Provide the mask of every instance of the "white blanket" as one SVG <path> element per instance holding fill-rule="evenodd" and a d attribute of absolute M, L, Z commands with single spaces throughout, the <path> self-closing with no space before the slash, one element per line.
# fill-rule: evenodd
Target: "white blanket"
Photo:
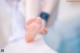
<path fill-rule="evenodd" d="M 51 49 L 47 46 L 43 40 L 44 39 L 39 39 L 31 43 L 24 42 L 26 41 L 23 39 L 19 40 L 19 41 L 9 44 L 8 45 L 5 49 L 5 53 L 58 53 L 56 51 Z"/>

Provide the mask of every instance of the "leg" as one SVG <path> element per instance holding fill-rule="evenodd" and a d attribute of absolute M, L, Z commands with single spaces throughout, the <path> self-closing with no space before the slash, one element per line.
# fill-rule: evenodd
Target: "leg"
<path fill-rule="evenodd" d="M 26 26 L 27 29 L 26 29 L 26 40 L 27 42 L 32 42 L 34 39 L 36 34 L 37 34 L 38 30 L 41 28 L 41 21 L 40 21 L 41 19 L 40 18 L 37 19 L 36 17 L 38 17 L 39 14 L 40 12 L 40 0 L 25 0 L 25 15 L 26 15 L 26 23 L 28 24 Z M 32 33 L 32 31 L 35 33 Z M 33 30 L 31 31 L 31 30 Z M 35 19 L 36 18 L 36 19 Z M 40 23 L 39 23 L 40 22 Z M 35 27 L 36 27 L 36 28 Z M 36 29 L 36 30 L 35 30 Z"/>
<path fill-rule="evenodd" d="M 35 18 L 33 17 L 38 17 L 38 16 L 40 12 L 40 0 L 25 0 L 25 11 L 26 19 Z"/>

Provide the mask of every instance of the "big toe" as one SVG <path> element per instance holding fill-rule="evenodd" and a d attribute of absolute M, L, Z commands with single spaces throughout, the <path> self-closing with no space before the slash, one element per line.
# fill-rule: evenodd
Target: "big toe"
<path fill-rule="evenodd" d="M 42 24 L 42 21 L 40 17 L 39 16 L 36 20 L 37 24 Z"/>

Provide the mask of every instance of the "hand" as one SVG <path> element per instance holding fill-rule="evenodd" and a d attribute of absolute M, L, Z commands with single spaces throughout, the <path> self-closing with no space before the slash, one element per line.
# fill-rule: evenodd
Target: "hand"
<path fill-rule="evenodd" d="M 41 29 L 39 33 L 40 34 L 42 35 L 47 33 L 47 28 L 45 27 Z"/>
<path fill-rule="evenodd" d="M 47 33 L 46 23 L 43 19 L 42 21 L 42 27 L 40 31 L 39 30 L 39 34 L 41 34 L 42 35 Z"/>

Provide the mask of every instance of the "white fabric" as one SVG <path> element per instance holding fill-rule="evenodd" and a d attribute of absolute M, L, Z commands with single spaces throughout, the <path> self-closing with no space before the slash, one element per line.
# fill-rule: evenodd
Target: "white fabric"
<path fill-rule="evenodd" d="M 18 41 L 10 44 L 4 49 L 5 51 L 5 53 L 58 53 L 56 51 L 49 48 L 42 39 L 39 39 L 31 43 L 29 43 L 25 42 L 25 39 L 22 39 Z"/>
<path fill-rule="evenodd" d="M 17 39 L 23 37 L 25 34 L 25 30 L 24 32 L 25 28 L 25 22 L 24 9 L 24 3 L 23 5 L 24 0 L 20 0 L 18 3 L 17 0 L 15 0 L 14 4 L 13 2 L 12 12 L 13 14 L 12 19 L 13 17 L 12 22 L 12 36 L 13 34 L 12 38 L 15 39 Z M 11 42 L 11 37 L 10 40 Z M 15 4 L 16 2 L 16 6 Z M 21 34 L 22 34 L 22 35 L 21 36 Z"/>
<path fill-rule="evenodd" d="M 11 19 L 12 13 L 11 15 L 11 10 L 7 4 L 6 4 L 5 0 L 0 0 L 0 48 L 3 48 L 7 45 L 9 36 L 11 35 L 11 23 L 12 17 Z"/>

